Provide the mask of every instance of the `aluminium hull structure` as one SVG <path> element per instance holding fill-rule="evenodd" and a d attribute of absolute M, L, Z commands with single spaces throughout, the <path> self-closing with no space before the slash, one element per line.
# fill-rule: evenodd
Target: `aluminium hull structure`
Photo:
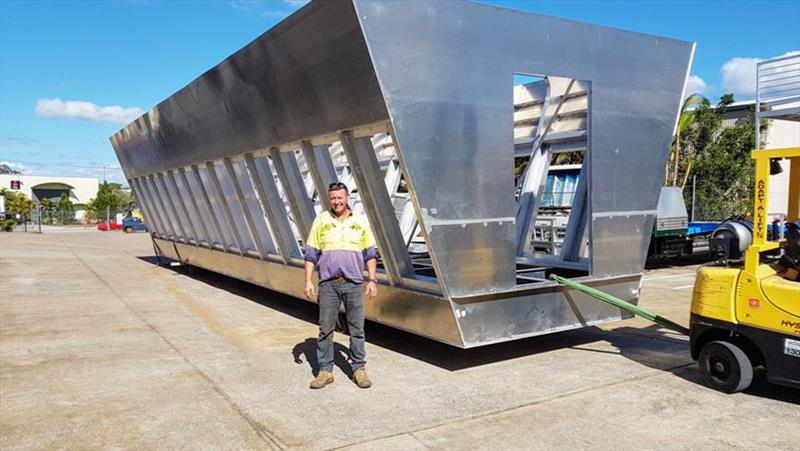
<path fill-rule="evenodd" d="M 378 298 L 366 301 L 366 318 L 461 347 L 471 347 L 618 320 L 623 312 L 548 281 L 550 273 L 571 277 L 636 303 L 663 172 L 695 46 L 689 43 L 466 2 L 392 2 L 319 0 L 305 6 L 110 138 L 132 190 L 153 228 L 153 239 L 158 254 L 302 298 L 303 280 L 302 245 L 314 215 L 327 208 L 327 184 L 340 179 L 355 189 L 352 207 L 368 216 L 380 254 Z M 582 165 L 560 254 L 543 256 L 530 246 L 549 164 L 565 156 Z M 515 74 L 539 77 L 528 83 L 516 82 Z"/>

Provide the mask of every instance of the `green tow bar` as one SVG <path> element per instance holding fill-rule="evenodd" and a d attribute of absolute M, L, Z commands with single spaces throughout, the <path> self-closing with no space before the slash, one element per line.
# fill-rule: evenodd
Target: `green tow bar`
<path fill-rule="evenodd" d="M 551 278 L 561 284 L 581 292 L 631 313 L 661 325 L 669 329 L 676 331 L 685 335 L 689 335 L 690 331 L 686 328 L 676 323 L 644 309 L 609 294 L 587 286 L 583 284 L 555 275 L 551 275 Z"/>

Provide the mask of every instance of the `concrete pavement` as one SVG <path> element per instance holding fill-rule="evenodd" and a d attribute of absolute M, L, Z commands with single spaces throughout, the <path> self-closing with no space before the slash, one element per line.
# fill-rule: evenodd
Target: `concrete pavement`
<path fill-rule="evenodd" d="M 740 449 L 760 447 L 795 450 L 800 442 L 800 392 L 767 384 L 762 372 L 745 394 L 725 395 L 704 387 L 699 370 L 689 356 L 687 339 L 638 319 L 470 350 L 461 350 L 370 322 L 367 327 L 369 371 L 375 385 L 370 390 L 360 390 L 344 375 L 346 338 L 339 336 L 336 382 L 319 392 L 307 389 L 315 364 L 316 306 L 206 271 L 154 266 L 148 235 L 88 232 L 0 235 L 0 446 L 4 449 L 190 448 L 195 449 L 622 449 L 663 448 Z M 686 325 L 694 269 L 690 266 L 649 271 L 644 281 L 642 305 Z"/>

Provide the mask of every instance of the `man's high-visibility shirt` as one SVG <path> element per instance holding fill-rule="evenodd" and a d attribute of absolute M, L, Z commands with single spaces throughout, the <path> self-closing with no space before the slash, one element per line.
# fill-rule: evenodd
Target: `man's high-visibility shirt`
<path fill-rule="evenodd" d="M 306 243 L 304 259 L 308 261 L 317 264 L 319 268 L 319 278 L 321 282 L 342 276 L 351 281 L 357 283 L 363 282 L 364 265 L 366 261 L 378 257 L 373 236 L 366 218 L 361 215 L 352 214 L 343 220 L 338 219 L 330 211 L 326 211 L 315 218 Z"/>

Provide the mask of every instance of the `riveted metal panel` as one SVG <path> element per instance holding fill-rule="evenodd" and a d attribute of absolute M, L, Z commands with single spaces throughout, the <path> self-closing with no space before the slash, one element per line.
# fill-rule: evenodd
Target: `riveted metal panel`
<path fill-rule="evenodd" d="M 627 218 L 615 212 L 654 210 L 669 148 L 694 47 L 691 43 L 484 5 L 460 2 L 375 2 L 354 0 L 391 120 L 400 153 L 420 215 L 430 237 L 431 252 L 450 295 L 511 289 L 515 284 L 513 227 L 490 229 L 481 223 L 515 217 L 513 184 L 512 77 L 514 73 L 566 77 L 590 82 L 592 91 L 590 151 L 590 215 L 602 214 L 611 219 L 591 222 L 592 236 L 606 236 L 631 229 L 623 226 Z M 623 247 L 593 239 L 591 270 L 593 275 L 620 275 L 642 270 L 643 252 L 639 235 L 627 235 L 629 244 Z M 461 224 L 475 240 L 466 247 L 450 231 L 453 224 Z M 474 262 L 489 253 L 496 265 L 476 269 Z"/>

